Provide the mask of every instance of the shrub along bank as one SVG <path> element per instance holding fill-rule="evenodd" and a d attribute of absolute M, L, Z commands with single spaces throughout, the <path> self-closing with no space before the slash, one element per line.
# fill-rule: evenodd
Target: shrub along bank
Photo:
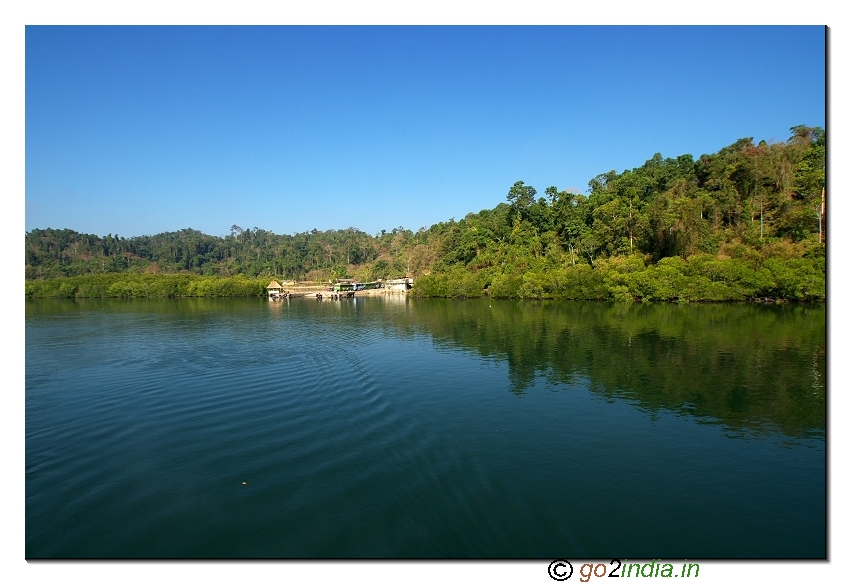
<path fill-rule="evenodd" d="M 132 298 L 264 296 L 269 279 L 248 278 L 244 276 L 222 277 L 187 274 L 150 274 L 113 273 L 109 274 L 93 275 L 25 281 L 25 296 L 31 298 Z"/>
<path fill-rule="evenodd" d="M 475 298 L 483 295 L 504 298 L 639 301 L 741 301 L 761 299 L 780 301 L 823 301 L 825 297 L 825 257 L 784 259 L 780 258 L 720 258 L 702 253 L 688 258 L 668 257 L 649 265 L 637 257 L 618 257 L 597 260 L 594 265 L 540 266 L 518 273 L 483 269 L 474 273 L 461 269 L 421 276 L 415 283 L 414 294 L 421 297 Z"/>

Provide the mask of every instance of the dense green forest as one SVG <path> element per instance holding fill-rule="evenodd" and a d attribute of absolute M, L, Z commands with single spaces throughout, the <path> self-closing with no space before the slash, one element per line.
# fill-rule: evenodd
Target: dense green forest
<path fill-rule="evenodd" d="M 274 278 L 322 281 L 344 276 L 366 280 L 404 276 L 416 277 L 414 293 L 424 296 L 477 297 L 486 294 L 496 297 L 686 301 L 695 300 L 725 301 L 764 298 L 813 302 L 825 299 L 825 131 L 818 127 L 794 126 L 787 141 L 770 143 L 743 138 L 713 154 L 664 158 L 658 153 L 642 166 L 619 173 L 613 170 L 590 179 L 586 193 L 549 186 L 540 197 L 536 189 L 519 181 L 509 188 L 506 201 L 457 221 L 453 219 L 416 232 L 400 227 L 371 236 L 354 228 L 283 235 L 232 225 L 230 236 L 216 237 L 190 229 L 156 235 L 125 238 L 112 234 L 102 237 L 67 230 L 35 229 L 26 234 L 27 296 L 101 297 L 134 295 L 127 286 L 140 286 L 154 295 L 258 295 L 258 283 Z"/>

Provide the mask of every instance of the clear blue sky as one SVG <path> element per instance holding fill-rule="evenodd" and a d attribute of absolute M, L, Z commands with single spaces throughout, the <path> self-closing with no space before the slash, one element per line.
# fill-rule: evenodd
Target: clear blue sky
<path fill-rule="evenodd" d="M 232 224 L 286 233 L 355 227 L 372 234 L 399 226 L 415 229 L 498 205 L 517 179 L 533 186 L 586 189 L 588 180 L 603 172 L 637 167 L 657 151 L 666 157 L 714 152 L 740 138 L 785 140 L 794 124 L 825 126 L 825 32 L 821 26 L 663 27 L 640 26 L 459 27 L 37 27 L 26 27 L 26 228 L 68 228 L 92 234 L 146 235 L 189 227 L 215 235 L 227 234 Z"/>

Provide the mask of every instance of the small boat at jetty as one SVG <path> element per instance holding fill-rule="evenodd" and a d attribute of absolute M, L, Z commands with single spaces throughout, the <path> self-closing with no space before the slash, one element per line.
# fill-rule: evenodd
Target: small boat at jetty
<path fill-rule="evenodd" d="M 358 291 L 372 289 L 377 289 L 382 287 L 382 282 L 378 281 L 366 282 L 358 282 L 354 280 L 337 280 L 329 291 L 334 291 L 338 292 L 347 291 Z"/>

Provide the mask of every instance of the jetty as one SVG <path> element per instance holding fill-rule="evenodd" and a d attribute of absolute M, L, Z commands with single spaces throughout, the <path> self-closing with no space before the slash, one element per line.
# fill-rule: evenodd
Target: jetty
<path fill-rule="evenodd" d="M 404 278 L 384 281 L 380 279 L 374 281 L 362 282 L 351 279 L 338 279 L 329 283 L 284 281 L 283 285 L 274 279 L 267 287 L 269 302 L 276 302 L 300 297 L 321 300 L 338 300 L 362 296 L 381 295 L 387 293 L 404 293 L 412 288 L 413 278 Z"/>

